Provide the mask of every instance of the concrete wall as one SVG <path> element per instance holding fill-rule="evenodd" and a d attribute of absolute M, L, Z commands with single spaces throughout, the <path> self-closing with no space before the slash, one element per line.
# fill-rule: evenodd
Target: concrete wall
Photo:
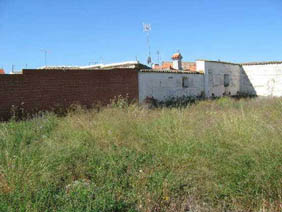
<path fill-rule="evenodd" d="M 220 62 L 212 61 L 197 61 L 197 71 L 202 71 L 205 73 L 204 76 L 204 84 L 205 96 L 208 97 L 213 97 L 211 96 L 220 97 L 226 95 L 237 95 L 238 92 L 240 92 L 240 78 L 242 69 L 240 65 L 229 63 Z M 224 75 L 228 75 L 229 77 L 229 82 L 230 80 L 229 86 L 225 87 L 224 84 Z"/>
<path fill-rule="evenodd" d="M 282 96 L 282 64 L 276 63 L 278 64 L 245 65 L 242 66 L 243 70 L 243 76 L 241 80 L 241 90 L 242 92 L 256 95 L 261 96 Z"/>
<path fill-rule="evenodd" d="M 194 96 L 198 96 L 202 95 L 204 86 L 203 87 L 204 79 L 204 75 L 202 74 L 177 73 L 152 72 L 138 72 L 139 96 L 139 102 L 143 102 L 146 97 L 153 97 L 158 100 L 161 101 L 165 100 L 171 97 Z M 183 87 L 183 77 L 187 77 L 188 87 Z"/>
<path fill-rule="evenodd" d="M 208 81 L 208 77 L 205 75 L 209 74 L 205 71 L 207 70 L 206 67 L 206 63 L 207 62 L 203 61 L 198 60 L 197 62 L 196 60 L 196 71 L 204 74 L 203 79 L 204 77 L 203 82 L 203 88 L 202 88 L 204 92 L 204 96 L 207 97 L 208 97 L 209 93 Z"/>
<path fill-rule="evenodd" d="M 136 70 L 127 70 L 118 69 L 114 70 L 24 70 L 24 74 L 16 75 L 0 75 L 0 119 L 8 119 L 11 115 L 10 111 L 13 106 L 22 109 L 26 112 L 31 113 L 43 110 L 51 110 L 58 107 L 66 108 L 72 104 L 79 104 L 87 106 L 90 106 L 95 103 L 108 104 L 113 97 L 120 95 L 124 96 L 128 95 L 130 100 L 134 99 L 138 100 L 138 74 Z"/>

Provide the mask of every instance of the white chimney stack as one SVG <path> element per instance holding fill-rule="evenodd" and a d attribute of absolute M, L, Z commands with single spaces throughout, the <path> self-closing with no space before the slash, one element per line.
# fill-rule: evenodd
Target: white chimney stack
<path fill-rule="evenodd" d="M 180 53 L 176 53 L 172 56 L 173 64 L 173 69 L 178 70 L 182 70 L 182 58 L 183 58 L 181 54 Z"/>

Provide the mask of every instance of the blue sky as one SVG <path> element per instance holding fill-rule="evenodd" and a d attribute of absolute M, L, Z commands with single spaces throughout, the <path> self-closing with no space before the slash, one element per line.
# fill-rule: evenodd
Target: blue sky
<path fill-rule="evenodd" d="M 50 51 L 47 60 L 48 65 L 86 65 L 97 62 L 109 63 L 137 59 L 145 63 L 147 55 L 146 38 L 142 28 L 143 22 L 152 24 L 151 41 L 153 62 L 157 62 L 157 53 L 159 49 L 162 60 L 170 60 L 170 56 L 179 49 L 183 55 L 185 61 L 193 61 L 197 59 L 206 59 L 239 62 L 277 60 L 282 60 L 282 0 L 276 0 L 152 0 L 45 0 L 0 0 L 0 67 L 4 67 L 8 73 L 13 63 L 18 70 L 25 67 L 34 68 L 44 65 L 44 57 L 41 49 L 46 49 Z"/>

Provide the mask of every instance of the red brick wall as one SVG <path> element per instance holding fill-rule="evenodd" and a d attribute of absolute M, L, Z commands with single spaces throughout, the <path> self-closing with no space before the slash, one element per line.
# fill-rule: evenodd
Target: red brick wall
<path fill-rule="evenodd" d="M 0 119 L 6 119 L 10 116 L 10 112 L 13 105 L 19 108 L 23 108 L 25 112 L 31 113 L 36 111 L 53 109 L 54 107 L 61 106 L 67 107 L 72 104 L 81 104 L 87 106 L 100 102 L 107 105 L 113 97 L 120 95 L 124 96 L 128 94 L 130 100 L 138 99 L 138 74 L 136 70 L 125 70 L 117 69 L 115 70 L 24 70 L 24 74 L 20 75 L 0 75 Z"/>

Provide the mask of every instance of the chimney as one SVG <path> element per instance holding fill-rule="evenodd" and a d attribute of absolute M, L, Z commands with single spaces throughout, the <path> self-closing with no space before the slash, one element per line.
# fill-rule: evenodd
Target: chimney
<path fill-rule="evenodd" d="M 153 64 L 152 68 L 155 69 L 161 69 L 160 65 L 158 64 Z"/>
<path fill-rule="evenodd" d="M 180 53 L 176 53 L 172 56 L 173 64 L 173 69 L 178 70 L 182 70 L 182 58 L 183 58 L 181 54 Z"/>

